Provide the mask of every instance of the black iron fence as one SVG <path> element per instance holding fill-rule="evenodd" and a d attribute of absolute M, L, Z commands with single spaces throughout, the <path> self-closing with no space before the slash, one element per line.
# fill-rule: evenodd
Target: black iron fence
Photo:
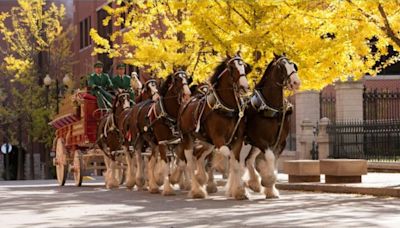
<path fill-rule="evenodd" d="M 364 88 L 363 99 L 363 116 L 364 120 L 371 120 L 394 119 L 400 119 L 400 90 L 395 91 L 379 90 L 381 91 L 375 90 L 368 91 Z"/>
<path fill-rule="evenodd" d="M 400 119 L 395 120 L 385 120 L 363 121 L 332 122 L 328 127 L 330 147 L 330 158 L 337 158 L 364 159 L 378 161 L 400 161 Z"/>

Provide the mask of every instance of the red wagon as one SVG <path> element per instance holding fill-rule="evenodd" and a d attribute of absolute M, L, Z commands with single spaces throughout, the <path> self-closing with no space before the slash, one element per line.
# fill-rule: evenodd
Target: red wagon
<path fill-rule="evenodd" d="M 98 109 L 95 97 L 87 92 L 87 90 L 76 91 L 73 95 L 68 96 L 62 101 L 59 113 L 55 117 L 49 124 L 53 126 L 56 130 L 55 134 L 55 138 L 53 142 L 53 149 L 56 155 L 52 163 L 56 166 L 57 180 L 60 186 L 64 185 L 66 181 L 68 172 L 72 172 L 76 186 L 81 186 L 84 172 L 88 170 L 94 170 L 105 169 L 104 162 L 104 156 L 101 150 L 95 148 L 97 127 L 101 114 Z M 118 176 L 122 180 L 123 169 Z"/>

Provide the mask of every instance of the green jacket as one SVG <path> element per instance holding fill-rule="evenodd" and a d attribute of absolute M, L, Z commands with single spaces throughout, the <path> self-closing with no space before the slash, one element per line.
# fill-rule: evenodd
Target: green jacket
<path fill-rule="evenodd" d="M 130 94 L 130 98 L 133 102 L 134 98 L 134 92 L 132 88 L 131 87 L 131 77 L 127 75 L 123 75 L 123 77 L 118 76 L 120 75 L 116 75 L 111 79 L 112 81 L 114 90 L 121 89 L 128 91 Z"/>
<path fill-rule="evenodd" d="M 111 79 L 113 84 L 113 88 L 116 89 L 130 90 L 131 88 L 131 77 L 127 75 L 123 75 L 123 77 L 119 76 L 120 75 L 116 75 Z"/>
<path fill-rule="evenodd" d="M 96 90 L 98 88 L 96 87 L 100 87 L 104 90 L 107 90 L 113 88 L 113 86 L 112 82 L 109 77 L 108 74 L 104 73 L 102 73 L 99 75 L 93 73 L 89 75 L 88 80 L 88 86 L 92 88 L 92 90 Z"/>

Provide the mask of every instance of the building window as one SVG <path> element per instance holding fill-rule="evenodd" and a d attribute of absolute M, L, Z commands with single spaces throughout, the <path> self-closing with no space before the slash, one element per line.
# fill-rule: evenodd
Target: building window
<path fill-rule="evenodd" d="M 80 49 L 84 48 L 90 45 L 91 44 L 91 40 L 89 34 L 91 26 L 91 17 L 89 16 L 80 22 Z"/>

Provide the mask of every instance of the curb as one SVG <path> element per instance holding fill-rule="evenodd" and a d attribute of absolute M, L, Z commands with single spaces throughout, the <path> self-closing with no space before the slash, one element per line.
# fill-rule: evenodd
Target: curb
<path fill-rule="evenodd" d="M 396 197 L 400 197 L 400 188 L 386 187 L 368 187 L 346 186 L 342 185 L 322 184 L 312 184 L 306 183 L 308 184 L 292 183 L 276 183 L 276 187 L 281 190 L 286 190 L 309 191 L 323 192 L 332 193 L 358 194 L 367 195 L 377 196 Z"/>

